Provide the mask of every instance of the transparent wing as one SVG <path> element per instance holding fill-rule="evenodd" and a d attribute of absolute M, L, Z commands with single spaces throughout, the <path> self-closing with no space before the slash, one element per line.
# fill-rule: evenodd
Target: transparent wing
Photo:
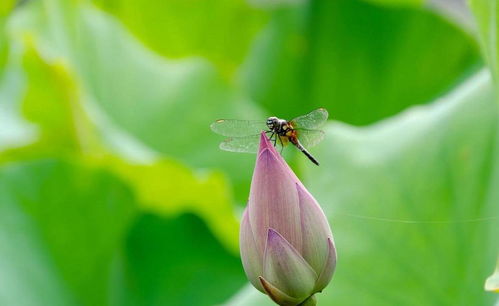
<path fill-rule="evenodd" d="M 323 131 L 319 130 L 297 129 L 297 133 L 298 139 L 302 145 L 306 148 L 308 148 L 312 147 L 316 145 L 324 139 L 324 137 L 325 133 Z"/>
<path fill-rule="evenodd" d="M 258 134 L 262 131 L 267 130 L 266 121 L 239 120 L 227 119 L 219 119 L 210 125 L 210 128 L 216 133 L 224 136 L 231 137 L 240 137 L 254 135 Z"/>
<path fill-rule="evenodd" d="M 311 130 L 319 128 L 326 122 L 328 118 L 328 114 L 327 110 L 323 108 L 319 108 L 305 115 L 294 118 L 291 122 L 294 128 L 300 128 L 309 129 Z"/>
<path fill-rule="evenodd" d="M 220 149 L 227 151 L 235 152 L 252 153 L 257 153 L 259 146 L 259 139 L 260 135 L 256 134 L 256 135 L 247 136 L 243 137 L 233 137 L 225 139 L 220 145 Z"/>
<path fill-rule="evenodd" d="M 255 134 L 257 135 L 253 135 L 242 137 L 231 137 L 224 140 L 220 145 L 220 149 L 227 151 L 235 152 L 250 153 L 256 153 L 259 148 L 260 138 L 260 134 Z M 282 149 L 282 145 L 280 141 L 274 137 L 271 140 L 272 143 L 275 143 L 276 148 L 278 151 Z"/>

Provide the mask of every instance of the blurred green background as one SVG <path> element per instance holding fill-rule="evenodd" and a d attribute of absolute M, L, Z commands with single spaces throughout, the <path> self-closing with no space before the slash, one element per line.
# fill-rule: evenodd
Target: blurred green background
<path fill-rule="evenodd" d="M 319 107 L 328 108 L 331 119 L 325 128 L 327 138 L 311 151 L 322 164 L 318 168 L 290 147 L 284 156 L 327 213 L 335 238 L 339 259 L 333 282 L 318 297 L 319 305 L 493 305 L 499 297 L 484 290 L 485 279 L 493 273 L 499 248 L 499 105 L 497 100 L 499 5 L 496 0 L 473 0 L 469 3 L 456 0 L 112 0 L 1 0 L 0 5 L 0 306 L 77 305 L 94 306 L 141 305 L 273 305 L 269 299 L 248 285 L 238 255 L 238 221 L 248 196 L 255 155 L 224 152 L 217 148 L 222 138 L 210 131 L 209 124 L 218 118 L 263 119 L 271 115 L 290 119 Z"/>

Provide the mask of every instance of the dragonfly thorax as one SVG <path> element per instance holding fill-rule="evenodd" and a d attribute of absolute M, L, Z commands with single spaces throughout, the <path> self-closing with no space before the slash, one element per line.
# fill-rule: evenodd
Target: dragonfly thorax
<path fill-rule="evenodd" d="M 287 132 L 291 130 L 292 128 L 290 124 L 289 124 L 287 120 L 276 118 L 278 117 L 269 117 L 266 123 L 269 130 L 277 134 L 278 135 L 285 136 Z"/>

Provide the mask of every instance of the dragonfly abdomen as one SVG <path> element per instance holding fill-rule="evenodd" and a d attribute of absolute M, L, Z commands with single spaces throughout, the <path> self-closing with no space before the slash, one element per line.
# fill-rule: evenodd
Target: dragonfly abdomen
<path fill-rule="evenodd" d="M 300 151 L 304 153 L 304 155 L 308 157 L 310 161 L 311 161 L 318 166 L 319 166 L 319 162 L 304 148 L 298 140 L 297 138 L 293 137 L 294 138 L 290 138 L 290 140 Z"/>

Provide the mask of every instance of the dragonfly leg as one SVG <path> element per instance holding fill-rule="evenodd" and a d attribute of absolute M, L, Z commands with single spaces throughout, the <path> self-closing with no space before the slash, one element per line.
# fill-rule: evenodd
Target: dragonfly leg
<path fill-rule="evenodd" d="M 270 141 L 273 141 L 273 139 L 272 139 L 275 133 L 273 131 L 269 138 Z M 275 144 L 274 145 L 275 147 Z"/>
<path fill-rule="evenodd" d="M 279 139 L 281 146 L 280 154 L 282 155 L 283 148 L 284 146 L 281 138 L 279 136 Z"/>
<path fill-rule="evenodd" d="M 264 132 L 267 133 L 265 134 L 272 133 L 269 138 L 270 141 L 272 141 L 272 138 L 274 135 L 276 133 L 270 130 L 269 130 Z M 275 144 L 274 145 L 275 147 Z"/>

